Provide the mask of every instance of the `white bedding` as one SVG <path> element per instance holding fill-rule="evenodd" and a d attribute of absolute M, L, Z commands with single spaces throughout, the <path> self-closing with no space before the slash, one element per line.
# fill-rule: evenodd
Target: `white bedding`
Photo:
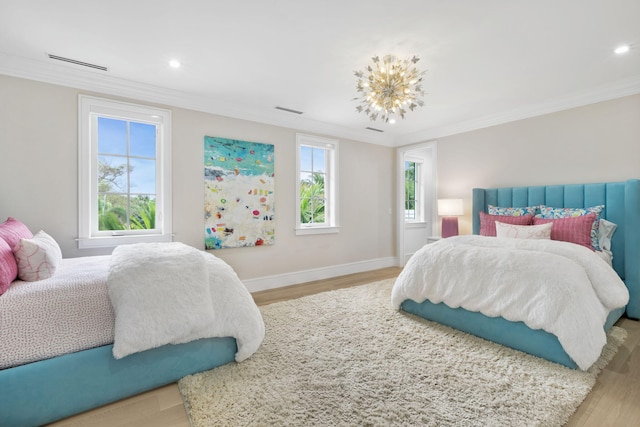
<path fill-rule="evenodd" d="M 629 298 L 628 290 L 613 269 L 601 258 L 588 249 L 574 244 L 550 240 L 503 239 L 481 236 L 457 236 L 424 246 L 409 261 L 395 283 L 392 292 L 392 305 L 398 309 L 404 300 L 410 299 L 420 303 L 427 299 L 434 303 L 444 302 L 448 306 L 454 308 L 460 307 L 492 317 L 500 316 L 511 321 L 522 321 L 532 329 L 542 329 L 557 336 L 564 349 L 580 368 L 586 370 L 597 360 L 606 341 L 603 326 L 610 311 L 625 306 Z"/>
<path fill-rule="evenodd" d="M 111 256 L 92 256 L 63 259 L 54 276 L 45 280 L 33 282 L 15 281 L 0 298 L 0 369 L 12 367 L 69 353 L 114 343 L 115 314 L 108 294 L 107 280 Z M 265 335 L 261 316 L 258 320 L 255 316 L 259 311 L 249 293 L 228 264 L 212 255 L 204 253 L 207 258 L 208 275 L 211 279 L 211 305 L 217 316 L 216 322 L 207 329 L 207 336 L 236 336 L 239 349 L 235 360 L 243 360 L 261 344 L 256 341 Z M 253 331 L 238 333 L 249 317 Z M 182 289 L 185 284 L 174 284 Z"/>
<path fill-rule="evenodd" d="M 116 315 L 113 353 L 116 358 L 168 344 L 178 344 L 202 338 L 232 336 L 236 338 L 238 349 L 235 357 L 238 362 L 246 359 L 257 350 L 264 338 L 264 324 L 260 313 L 251 296 L 230 266 L 215 256 L 178 242 L 123 245 L 116 248 L 113 253 L 107 281 L 110 296 Z"/>

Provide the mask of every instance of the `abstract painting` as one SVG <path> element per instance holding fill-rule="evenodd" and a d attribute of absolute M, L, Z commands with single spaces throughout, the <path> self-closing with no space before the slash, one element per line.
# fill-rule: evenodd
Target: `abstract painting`
<path fill-rule="evenodd" d="M 273 245 L 275 236 L 274 217 L 274 145 L 215 137 L 204 136 L 205 232 L 205 249 L 217 249 L 269 245 Z"/>

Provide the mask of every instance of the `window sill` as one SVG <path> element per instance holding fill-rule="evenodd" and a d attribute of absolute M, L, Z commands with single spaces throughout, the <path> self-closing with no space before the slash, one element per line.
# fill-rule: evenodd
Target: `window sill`
<path fill-rule="evenodd" d="M 296 235 L 307 235 L 322 234 L 326 234 L 339 233 L 339 227 L 307 227 L 303 228 L 296 228 Z"/>
<path fill-rule="evenodd" d="M 426 228 L 427 226 L 427 222 L 421 221 L 410 221 L 412 222 L 405 221 L 405 228 Z"/>
<path fill-rule="evenodd" d="M 78 239 L 78 249 L 101 248 L 110 248 L 125 244 L 158 242 L 172 242 L 172 235 L 168 234 L 161 235 L 159 234 L 154 234 L 152 235 L 140 235 L 116 236 L 82 238 Z"/>

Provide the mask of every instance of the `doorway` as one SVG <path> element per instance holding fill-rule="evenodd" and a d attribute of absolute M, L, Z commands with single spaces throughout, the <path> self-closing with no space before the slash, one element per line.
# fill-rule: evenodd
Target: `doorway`
<path fill-rule="evenodd" d="M 437 179 L 436 168 L 436 142 L 429 142 L 420 144 L 398 147 L 396 151 L 397 167 L 397 243 L 398 264 L 402 267 L 415 252 L 427 243 L 427 238 L 434 235 L 437 229 L 435 222 L 437 217 L 436 202 Z"/>

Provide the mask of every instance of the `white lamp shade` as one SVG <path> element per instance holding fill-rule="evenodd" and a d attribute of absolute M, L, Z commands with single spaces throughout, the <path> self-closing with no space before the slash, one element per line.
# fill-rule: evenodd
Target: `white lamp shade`
<path fill-rule="evenodd" d="M 437 199 L 438 209 L 438 216 L 460 216 L 464 214 L 463 199 Z"/>

